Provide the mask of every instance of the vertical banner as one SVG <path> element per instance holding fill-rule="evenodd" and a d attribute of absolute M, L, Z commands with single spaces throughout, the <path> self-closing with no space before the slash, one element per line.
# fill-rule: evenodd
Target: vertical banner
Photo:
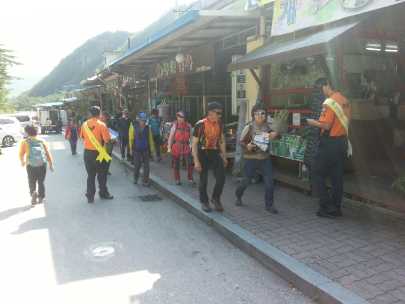
<path fill-rule="evenodd" d="M 239 113 L 238 126 L 236 142 L 235 157 L 233 171 L 233 179 L 236 179 L 237 175 L 239 172 L 241 168 L 241 164 L 243 153 L 243 148 L 238 144 L 240 140 L 241 136 L 242 133 L 245 126 L 246 119 L 248 106 L 248 100 L 242 100 L 239 105 L 240 109 Z"/>
<path fill-rule="evenodd" d="M 345 18 L 361 14 L 386 7 L 405 2 L 405 0 L 275 0 L 271 35 L 274 36 L 286 34 L 302 29 L 324 24 Z"/>

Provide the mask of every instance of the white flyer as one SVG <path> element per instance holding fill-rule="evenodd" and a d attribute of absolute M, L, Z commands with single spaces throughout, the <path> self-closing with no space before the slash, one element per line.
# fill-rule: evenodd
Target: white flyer
<path fill-rule="evenodd" d="M 268 149 L 269 137 L 268 139 L 269 133 L 259 132 L 257 132 L 253 140 L 253 143 L 257 146 L 263 151 L 265 151 Z"/>

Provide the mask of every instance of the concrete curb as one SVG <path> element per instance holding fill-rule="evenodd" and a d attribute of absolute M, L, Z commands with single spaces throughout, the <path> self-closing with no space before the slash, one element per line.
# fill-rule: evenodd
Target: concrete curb
<path fill-rule="evenodd" d="M 289 281 L 302 291 L 307 295 L 320 303 L 331 304 L 363 304 L 370 303 L 344 287 L 334 282 L 278 249 L 255 235 L 216 212 L 205 213 L 201 209 L 201 204 L 196 200 L 180 191 L 175 187 L 167 183 L 155 175 L 149 174 L 150 184 L 161 192 L 166 196 L 212 227 L 222 235 L 234 243 L 246 252 Z M 112 157 L 122 163 L 122 159 L 118 153 L 114 151 Z M 133 170 L 133 166 L 125 160 L 124 165 L 131 170 Z M 139 175 L 142 176 L 142 169 Z"/>

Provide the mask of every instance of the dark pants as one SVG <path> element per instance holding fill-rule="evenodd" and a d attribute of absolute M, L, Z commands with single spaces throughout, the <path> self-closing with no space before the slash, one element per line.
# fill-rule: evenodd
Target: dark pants
<path fill-rule="evenodd" d="M 34 191 L 37 191 L 38 197 L 44 198 L 45 196 L 45 188 L 44 184 L 47 168 L 46 170 L 46 165 L 44 165 L 40 167 L 34 167 L 30 165 L 26 165 L 26 171 L 27 169 L 29 187 L 31 196 Z M 37 189 L 37 182 L 38 184 L 38 192 Z"/>
<path fill-rule="evenodd" d="M 210 165 L 211 167 L 216 181 L 212 195 L 212 197 L 217 199 L 221 196 L 225 182 L 225 170 L 222 158 L 221 158 L 218 150 L 198 150 L 198 159 L 201 165 L 199 188 L 200 202 L 203 203 L 207 203 L 209 200 L 207 193 L 208 175 L 208 171 Z"/>
<path fill-rule="evenodd" d="M 274 202 L 274 181 L 273 170 L 270 156 L 269 158 L 263 159 L 255 159 L 243 158 L 243 174 L 244 176 L 237 186 L 236 195 L 237 198 L 241 198 L 245 190 L 248 186 L 253 178 L 257 170 L 262 174 L 265 185 L 265 206 L 272 206 Z"/>
<path fill-rule="evenodd" d="M 125 147 L 126 149 L 126 156 L 129 157 L 130 157 L 130 151 L 129 142 L 129 138 L 121 138 L 121 157 L 124 158 L 125 158 Z"/>
<path fill-rule="evenodd" d="M 315 153 L 311 170 L 312 180 L 313 185 L 318 195 L 320 207 L 324 207 L 327 208 L 332 206 L 339 210 L 340 208 L 343 196 L 343 175 L 344 163 L 347 156 L 348 140 L 346 135 L 341 137 L 323 138 L 318 141 L 317 147 Z M 330 175 L 330 182 L 332 186 L 332 196 L 329 195 L 325 180 L 326 175 Z"/>
<path fill-rule="evenodd" d="M 191 152 L 183 156 L 186 162 L 187 166 L 187 170 L 188 174 L 187 176 L 188 180 L 194 180 L 193 175 L 194 166 L 193 164 Z M 172 159 L 174 166 L 174 174 L 175 180 L 180 180 L 180 173 L 179 169 L 180 165 L 180 161 L 181 155 L 172 155 Z"/>
<path fill-rule="evenodd" d="M 155 146 L 156 154 L 159 159 L 161 156 L 160 145 L 161 147 L 162 141 L 160 135 L 155 135 L 154 134 L 153 139 Z M 153 155 L 150 156 L 153 157 Z"/>
<path fill-rule="evenodd" d="M 69 138 L 68 140 L 70 144 L 71 150 L 71 152 L 76 152 L 77 146 L 77 138 Z"/>
<path fill-rule="evenodd" d="M 99 185 L 99 196 L 105 196 L 109 194 L 107 187 L 107 181 L 108 163 L 104 159 L 101 163 L 96 160 L 99 154 L 98 150 L 92 150 L 84 149 L 84 157 L 85 167 L 88 175 L 87 182 L 87 189 L 86 196 L 89 198 L 93 198 L 96 192 L 96 188 L 95 183 L 96 175 Z"/>
<path fill-rule="evenodd" d="M 142 162 L 144 164 L 143 173 L 143 182 L 149 182 L 150 161 L 150 150 L 146 150 L 148 151 L 138 152 L 140 151 L 134 151 L 134 180 L 138 181 L 139 176 L 139 172 L 141 167 Z"/>

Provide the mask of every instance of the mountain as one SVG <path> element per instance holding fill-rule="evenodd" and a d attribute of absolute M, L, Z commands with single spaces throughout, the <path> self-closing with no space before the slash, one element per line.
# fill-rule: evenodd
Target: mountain
<path fill-rule="evenodd" d="M 133 33 L 122 31 L 115 32 L 105 32 L 94 37 L 88 40 L 81 46 L 76 49 L 69 55 L 60 61 L 60 62 L 48 75 L 43 78 L 31 89 L 27 93 L 28 96 L 34 97 L 45 96 L 56 93 L 58 89 L 64 86 L 78 84 L 83 80 L 95 75 L 95 71 L 99 67 L 103 60 L 102 57 L 103 52 L 108 51 L 113 51 L 123 44 Z"/>
<path fill-rule="evenodd" d="M 34 76 L 27 76 L 22 78 L 24 79 L 17 80 L 11 84 L 6 87 L 10 90 L 9 97 L 16 97 L 18 96 L 25 91 L 29 90 L 31 88 L 39 81 L 44 77 L 40 75 L 36 75 Z"/>

